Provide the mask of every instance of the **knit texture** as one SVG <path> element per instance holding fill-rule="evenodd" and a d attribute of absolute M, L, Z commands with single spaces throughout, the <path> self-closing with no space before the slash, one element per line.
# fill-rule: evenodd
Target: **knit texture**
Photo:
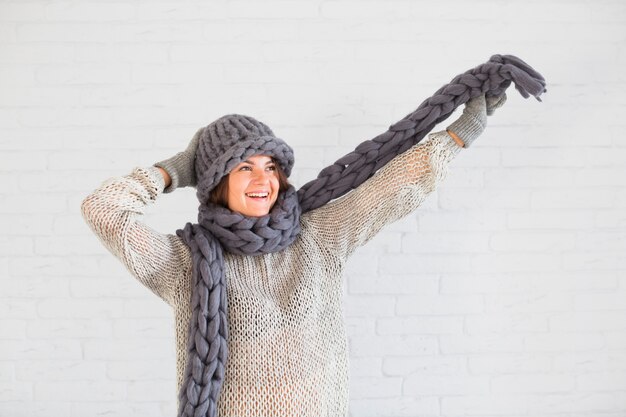
<path fill-rule="evenodd" d="M 458 119 L 449 125 L 445 130 L 449 133 L 451 130 L 455 134 L 460 137 L 464 144 L 464 147 L 468 148 L 482 133 L 484 131 L 487 124 L 486 101 L 484 96 L 480 96 L 471 100 L 466 104 L 462 114 Z"/>
<path fill-rule="evenodd" d="M 183 151 L 168 159 L 156 163 L 153 165 L 162 168 L 170 175 L 171 182 L 169 186 L 165 188 L 164 193 L 171 193 L 177 188 L 189 186 L 194 186 L 198 183 L 195 172 L 195 157 L 200 137 L 205 128 L 200 128 L 195 133 L 187 148 Z"/>
<path fill-rule="evenodd" d="M 300 231 L 300 208 L 295 188 L 291 185 L 285 190 L 281 190 L 269 213 L 259 217 L 246 216 L 210 201 L 210 193 L 220 180 L 236 166 L 254 155 L 270 155 L 288 176 L 294 163 L 293 150 L 284 141 L 276 137 L 268 126 L 252 117 L 238 114 L 230 114 L 219 118 L 200 131 L 195 161 L 195 170 L 198 183 L 196 194 L 200 202 L 197 224 L 187 223 L 184 228 L 176 231 L 191 251 L 192 264 L 192 313 L 187 348 L 187 362 L 184 374 L 185 381 L 179 393 L 178 417 L 217 417 L 218 398 L 221 392 L 228 355 L 228 340 L 229 326 L 227 316 L 228 304 L 224 266 L 224 252 L 254 256 L 283 250 L 292 243 Z"/>
<path fill-rule="evenodd" d="M 416 208 L 444 177 L 448 163 L 461 148 L 443 131 L 428 135 L 430 139 L 417 145 L 395 158 L 352 192 L 321 207 L 303 214 L 300 220 L 301 232 L 293 243 L 283 251 L 254 257 L 225 253 L 224 258 L 230 330 L 228 348 L 230 353 L 218 406 L 218 416 L 342 416 L 347 414 L 348 398 L 348 362 L 347 339 L 342 317 L 341 292 L 344 265 L 355 249 L 368 241 L 384 226 L 408 214 Z M 155 202 L 164 189 L 163 178 L 156 167 L 134 168 L 130 175 L 109 179 L 83 201 L 81 208 L 84 218 L 106 247 L 119 258 L 134 276 L 173 308 L 176 326 L 177 382 L 180 390 L 186 359 L 186 347 L 189 330 L 192 262 L 189 249 L 177 235 L 159 233 L 143 223 L 140 217 L 147 205 Z"/>
<path fill-rule="evenodd" d="M 355 188 L 370 177 L 389 161 L 420 141 L 440 122 L 448 118 L 457 107 L 483 94 L 489 98 L 502 96 L 507 88 L 513 83 L 520 94 L 526 99 L 532 95 L 540 102 L 540 95 L 547 91 L 544 77 L 518 57 L 511 55 L 493 55 L 489 61 L 458 75 L 419 105 L 417 109 L 392 125 L 388 130 L 372 139 L 363 142 L 352 151 L 321 171 L 317 178 L 303 185 L 298 192 L 302 212 L 317 208 Z"/>
<path fill-rule="evenodd" d="M 268 215 L 252 218 L 225 210 L 221 212 L 207 204 L 208 194 L 217 182 L 245 157 L 257 154 L 273 155 L 288 175 L 293 163 L 293 152 L 282 140 L 275 138 L 269 127 L 249 116 L 237 115 L 226 116 L 209 125 L 202 133 L 196 161 L 196 174 L 198 178 L 197 196 L 201 204 L 199 211 L 199 224 L 193 225 L 189 223 L 177 233 L 191 249 L 193 261 L 192 317 L 190 323 L 188 362 L 185 373 L 186 381 L 179 394 L 180 400 L 179 417 L 215 417 L 227 358 L 228 319 L 227 314 L 226 281 L 223 274 L 223 248 L 232 253 L 255 255 L 284 250 L 299 233 L 299 215 L 322 206 L 332 199 L 341 197 L 367 180 L 389 161 L 421 140 L 434 125 L 448 117 L 453 109 L 465 102 L 464 116 L 472 115 L 456 122 L 468 121 L 478 114 L 486 124 L 485 97 L 500 97 L 512 82 L 524 97 L 534 94 L 537 99 L 545 91 L 545 81 L 541 75 L 519 58 L 509 55 L 493 55 L 488 62 L 454 78 L 450 84 L 444 86 L 412 113 L 390 127 L 388 131 L 359 145 L 355 150 L 322 170 L 316 179 L 304 185 L 297 193 L 283 192 Z M 466 147 L 483 132 L 484 125 L 478 119 L 454 129 L 465 136 Z"/>
<path fill-rule="evenodd" d="M 286 176 L 290 175 L 294 162 L 293 150 L 281 139 L 277 138 L 268 126 L 252 117 L 243 115 L 231 114 L 222 117 L 208 125 L 202 132 L 195 162 L 196 173 L 199 175 L 196 195 L 201 203 L 206 202 L 212 189 L 218 184 L 222 177 L 228 174 L 234 166 L 254 155 L 266 155 L 274 158 L 281 167 Z"/>

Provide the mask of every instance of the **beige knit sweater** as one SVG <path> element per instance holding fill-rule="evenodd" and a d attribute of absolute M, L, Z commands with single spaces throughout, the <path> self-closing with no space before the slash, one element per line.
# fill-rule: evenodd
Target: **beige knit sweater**
<path fill-rule="evenodd" d="M 342 277 L 346 262 L 355 249 L 369 241 L 384 226 L 414 211 L 444 177 L 449 162 L 461 148 L 444 132 L 429 134 L 428 139 L 395 158 L 359 187 L 346 195 L 301 216 L 301 234 L 292 245 L 283 251 L 254 257 L 225 254 L 225 275 L 227 282 L 229 333 L 229 355 L 222 392 L 218 402 L 219 417 L 256 416 L 346 416 L 348 409 L 348 349 L 342 309 Z M 85 220 L 110 252 L 121 260 L 132 275 L 172 307 L 176 325 L 177 382 L 180 389 L 187 357 L 186 348 L 190 314 L 192 264 L 189 249 L 176 234 L 161 234 L 142 222 L 142 215 L 146 206 L 155 202 L 163 192 L 164 179 L 156 167 L 137 168 L 128 175 L 109 179 L 83 200 L 81 208 Z"/>

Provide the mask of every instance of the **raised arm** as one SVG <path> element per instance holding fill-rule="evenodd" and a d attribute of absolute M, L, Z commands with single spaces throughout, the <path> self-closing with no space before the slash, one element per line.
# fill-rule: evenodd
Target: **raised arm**
<path fill-rule="evenodd" d="M 81 210 L 84 219 L 107 249 L 120 260 L 135 278 L 170 305 L 176 289 L 177 278 L 192 266 L 188 248 L 177 235 L 159 233 L 142 222 L 141 218 L 147 205 L 154 203 L 165 187 L 164 177 L 157 166 L 143 168 L 137 167 L 128 175 L 109 179 L 82 201 Z"/>
<path fill-rule="evenodd" d="M 462 148 L 443 130 L 429 135 L 427 140 L 414 146 L 388 163 L 373 176 L 354 190 L 342 197 L 304 215 L 309 217 L 313 226 L 325 245 L 343 258 L 350 256 L 356 248 L 365 244 L 377 234 L 382 227 L 403 217 L 415 210 L 446 176 L 448 163 Z"/>
<path fill-rule="evenodd" d="M 176 291 L 177 277 L 187 272 L 191 267 L 190 250 L 176 234 L 160 234 L 140 221 L 145 207 L 153 203 L 161 193 L 169 193 L 178 188 L 196 185 L 194 162 L 199 139 L 202 129 L 198 129 L 185 150 L 168 159 L 158 162 L 148 168 L 135 168 L 130 175 L 109 179 L 83 200 L 81 207 L 82 214 L 88 224 L 109 251 L 115 255 L 138 280 L 160 297 L 170 304 Z"/>
<path fill-rule="evenodd" d="M 347 195 L 306 214 L 323 242 L 341 257 L 348 257 L 358 247 L 366 243 L 377 234 L 384 225 L 391 223 L 407 215 L 416 209 L 447 175 L 449 163 L 461 149 L 469 146 L 485 129 L 487 115 L 505 102 L 505 96 L 497 102 L 491 98 L 487 107 L 484 95 L 468 102 L 461 117 L 445 130 L 429 134 L 427 140 L 418 144 L 391 160 L 372 177 Z"/>

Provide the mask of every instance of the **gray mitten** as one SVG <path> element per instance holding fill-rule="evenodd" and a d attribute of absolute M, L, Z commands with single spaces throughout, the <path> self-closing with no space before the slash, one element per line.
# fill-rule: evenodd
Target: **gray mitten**
<path fill-rule="evenodd" d="M 474 141 L 477 138 L 481 135 L 485 128 L 487 123 L 487 112 L 485 95 L 483 94 L 468 101 L 465 105 L 462 115 L 454 122 L 445 129 L 458 136 L 464 143 L 466 148 L 470 146 Z"/>
<path fill-rule="evenodd" d="M 488 116 L 492 116 L 496 109 L 500 108 L 506 102 L 507 98 L 506 93 L 504 93 L 500 96 L 492 96 L 486 97 L 486 111 Z"/>
<path fill-rule="evenodd" d="M 154 166 L 162 168 L 168 173 L 171 179 L 171 185 L 163 190 L 164 193 L 171 193 L 177 188 L 191 186 L 195 187 L 197 184 L 197 179 L 195 173 L 195 159 L 200 137 L 204 127 L 196 132 L 185 151 L 177 153 L 176 155 L 168 159 L 155 163 Z"/>

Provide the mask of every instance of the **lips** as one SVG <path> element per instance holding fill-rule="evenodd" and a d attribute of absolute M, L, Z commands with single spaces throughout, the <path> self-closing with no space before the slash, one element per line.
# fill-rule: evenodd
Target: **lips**
<path fill-rule="evenodd" d="M 246 196 L 252 198 L 266 198 L 269 196 L 269 192 L 249 192 L 251 193 L 246 193 Z"/>
<path fill-rule="evenodd" d="M 270 193 L 266 191 L 257 191 L 253 192 L 245 193 L 246 196 L 249 201 L 256 203 L 268 203 L 269 199 Z"/>

